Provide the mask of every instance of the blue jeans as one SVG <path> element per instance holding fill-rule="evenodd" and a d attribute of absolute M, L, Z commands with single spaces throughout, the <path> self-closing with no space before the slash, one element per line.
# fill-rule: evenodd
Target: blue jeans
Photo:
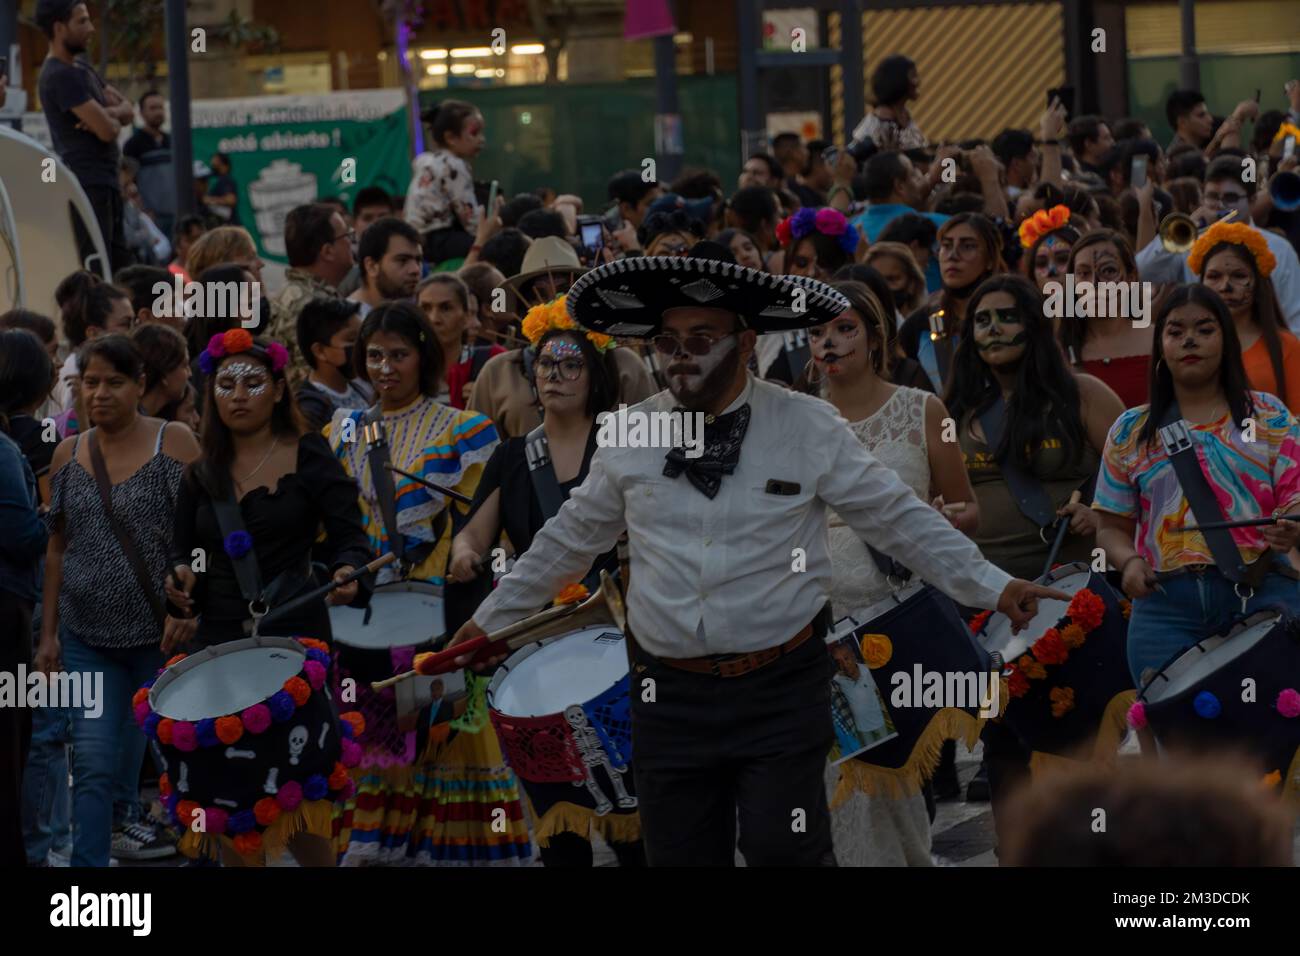
<path fill-rule="evenodd" d="M 92 719 L 83 708 L 72 711 L 73 775 L 72 802 L 76 825 L 71 866 L 109 866 L 112 829 L 140 817 L 139 776 L 147 740 L 135 723 L 130 699 L 138 688 L 155 674 L 163 662 L 161 650 L 156 646 L 120 650 L 91 647 L 64 628 L 59 629 L 64 667 L 68 671 L 102 675 L 101 715 Z"/>
<path fill-rule="evenodd" d="M 1140 689 L 1144 670 L 1156 671 L 1178 653 L 1206 638 L 1224 632 L 1242 612 L 1242 604 L 1231 583 L 1214 567 L 1203 572 L 1182 574 L 1161 582 L 1164 591 L 1133 601 L 1129 622 L 1127 654 L 1131 673 Z M 1300 583 L 1282 575 L 1269 573 L 1247 602 L 1245 610 L 1246 615 L 1271 607 L 1283 607 L 1293 612 L 1300 612 Z"/>
<path fill-rule="evenodd" d="M 45 865 L 51 849 L 68 856 L 71 844 L 71 800 L 68 779 L 68 749 L 71 739 L 71 710 L 60 707 L 47 707 L 34 709 L 31 745 L 24 775 L 22 801 L 22 826 L 28 865 Z M 39 638 L 41 605 L 38 601 L 33 612 L 33 639 Z"/>

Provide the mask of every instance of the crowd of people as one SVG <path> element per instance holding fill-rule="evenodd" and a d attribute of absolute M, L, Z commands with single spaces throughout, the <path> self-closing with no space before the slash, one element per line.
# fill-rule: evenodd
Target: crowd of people
<path fill-rule="evenodd" d="M 491 668 L 471 667 L 458 713 L 426 713 L 413 733 L 362 693 L 368 729 L 348 794 L 284 845 L 303 864 L 504 864 L 540 857 L 547 865 L 591 865 L 593 833 L 606 837 L 622 864 L 731 863 L 737 838 L 747 862 L 929 865 L 934 801 L 959 796 L 951 749 L 923 793 L 836 801 L 825 638 L 831 618 L 886 599 L 894 585 L 877 547 L 969 610 L 996 609 L 1022 624 L 1053 591 L 1036 584 L 1048 557 L 1089 560 L 1100 546 L 1132 607 L 1127 648 L 1134 688 L 1165 661 L 1253 608 L 1300 608 L 1293 555 L 1300 523 L 1283 521 L 1232 535 L 1249 578 L 1229 578 L 1202 537 L 1182 532 L 1187 505 L 1156 433 L 1172 412 L 1188 422 L 1221 505 L 1233 519 L 1300 512 L 1300 259 L 1300 213 L 1273 208 L 1270 181 L 1295 173 L 1300 82 L 1276 111 L 1247 100 L 1218 120 L 1195 90 L 1168 97 L 1174 140 L 1163 148 L 1139 120 L 1044 112 L 1037 129 L 1006 129 L 981 142 L 932 145 L 909 111 L 921 81 L 906 56 L 886 58 L 872 76 L 875 106 L 846 145 L 782 134 L 746 160 L 735 187 L 701 168 L 662 185 L 633 169 L 612 174 L 602 216 L 556 184 L 488 203 L 473 162 L 490 141 L 481 113 L 452 99 L 425 115 L 433 149 L 416 158 L 405 198 L 363 188 L 350 205 L 322 199 L 287 214 L 285 285 L 270 296 L 255 241 L 239 224 L 182 216 L 139 243 L 124 242 L 122 198 L 149 205 L 148 158 L 165 143 L 157 97 L 146 96 L 127 154 L 138 158 L 138 198 L 109 161 L 78 167 L 77 157 L 107 154 L 133 109 L 77 58 L 89 29 L 82 4 L 47 26 L 54 47 L 41 86 L 56 145 L 88 189 L 115 266 L 111 283 L 84 271 L 65 278 L 52 305 L 0 315 L 0 595 L 5 665 L 104 673 L 104 713 L 94 718 L 67 707 L 5 712 L 4 861 L 87 865 L 204 852 L 172 815 L 141 800 L 146 747 L 133 696 L 172 656 L 245 638 L 251 625 L 241 558 L 229 548 L 229 504 L 242 519 L 261 578 L 281 602 L 333 580 L 328 605 L 360 607 L 394 581 L 440 589 L 453 645 L 524 616 L 571 583 L 621 569 L 616 540 L 626 528 L 633 672 L 655 676 L 660 703 L 631 698 L 639 826 L 622 813 L 575 815 L 517 780 L 485 711 Z M 645 472 L 644 452 L 597 447 L 598 418 L 639 403 L 708 412 L 703 470 L 680 456 Z M 1005 800 L 1029 774 L 1027 746 L 1003 725 L 987 725 L 984 764 L 965 797 L 992 800 L 1000 835 L 1013 821 Z M 1153 288 L 1143 313 L 1055 318 L 1047 302 L 1068 276 L 1077 287 Z M 257 288 L 248 309 L 211 314 L 159 307 L 153 288 L 176 272 L 207 288 Z M 318 601 L 268 632 L 330 640 L 331 616 Z M 1175 211 L 1190 216 L 1198 235 L 1180 250 L 1160 228 Z M 220 854 L 228 866 L 272 858 L 238 841 Z M 789 542 L 807 542 L 809 574 L 790 574 Z M 487 560 L 502 540 L 518 560 L 506 575 Z M 1018 492 L 1026 475 L 1048 503 L 1034 514 Z M 357 580 L 353 572 L 387 552 L 401 563 Z M 538 441 L 548 453 L 549 485 L 535 479 Z M 789 807 L 808 809 L 807 831 L 791 832 Z M 1059 520 L 1067 531 L 1058 552 L 1045 532 Z M 1018 859 L 1044 859 L 1012 833 Z"/>

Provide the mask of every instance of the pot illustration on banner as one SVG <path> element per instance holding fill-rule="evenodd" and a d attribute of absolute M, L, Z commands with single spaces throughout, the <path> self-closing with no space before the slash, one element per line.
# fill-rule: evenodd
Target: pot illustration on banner
<path fill-rule="evenodd" d="M 288 212 L 297 206 L 314 201 L 317 197 L 317 177 L 311 173 L 304 173 L 300 164 L 278 159 L 262 169 L 259 178 L 248 185 L 248 196 L 253 209 L 262 246 L 268 254 L 285 257 L 284 225 Z"/>

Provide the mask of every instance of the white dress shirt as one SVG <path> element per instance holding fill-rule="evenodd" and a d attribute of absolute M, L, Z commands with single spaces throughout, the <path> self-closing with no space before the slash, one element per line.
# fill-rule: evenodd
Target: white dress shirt
<path fill-rule="evenodd" d="M 655 656 L 681 658 L 753 651 L 787 642 L 809 623 L 826 602 L 832 575 L 825 510 L 831 506 L 854 530 L 965 605 L 993 608 L 1011 577 L 983 559 L 976 546 L 867 451 L 829 403 L 752 377 L 729 411 L 748 401 L 752 412 L 735 473 L 723 477 L 717 497 L 709 500 L 682 475 L 673 480 L 662 475 L 667 448 L 601 447 L 594 454 L 588 475 L 473 617 L 489 633 L 542 608 L 567 584 L 580 580 L 596 557 L 612 547 L 625 527 L 629 537 L 630 581 L 627 616 L 638 643 Z M 623 412 L 672 410 L 676 400 L 665 390 Z M 766 491 L 770 479 L 798 486 L 792 495 Z"/>
<path fill-rule="evenodd" d="M 1262 235 L 1276 260 L 1276 266 L 1270 276 L 1287 328 L 1300 337 L 1300 259 L 1289 241 L 1273 232 L 1254 226 Z M 1186 264 L 1187 255 L 1165 251 L 1158 236 L 1137 254 L 1136 259 L 1141 280 L 1157 283 L 1187 283 L 1200 281 Z"/>

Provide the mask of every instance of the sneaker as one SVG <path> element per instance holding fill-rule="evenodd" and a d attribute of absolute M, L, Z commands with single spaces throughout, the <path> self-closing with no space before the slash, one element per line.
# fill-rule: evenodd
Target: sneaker
<path fill-rule="evenodd" d="M 63 868 L 70 867 L 71 848 L 63 852 L 55 849 L 50 849 L 47 854 L 45 865 L 49 867 L 58 868 Z"/>
<path fill-rule="evenodd" d="M 151 860 L 169 857 L 176 854 L 176 846 L 162 838 L 150 824 L 139 822 L 127 824 L 114 830 L 112 838 L 111 854 L 114 858 L 126 860 Z"/>

